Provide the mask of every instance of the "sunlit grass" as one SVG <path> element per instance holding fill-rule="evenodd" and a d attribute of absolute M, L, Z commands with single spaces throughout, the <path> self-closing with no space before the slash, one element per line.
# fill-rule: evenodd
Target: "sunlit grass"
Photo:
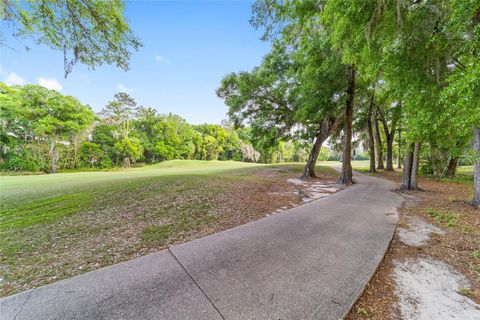
<path fill-rule="evenodd" d="M 289 204 L 294 196 L 277 195 L 268 190 L 288 186 L 287 179 L 301 175 L 304 165 L 299 163 L 291 164 L 268 165 L 229 161 L 186 161 L 176 160 L 143 167 L 124 170 L 69 173 L 32 176 L 0 176 L 0 277 L 4 279 L 0 284 L 0 296 L 10 294 L 125 260 L 177 243 L 210 233 L 217 228 L 231 227 L 261 217 L 275 209 L 279 203 Z M 330 168 L 317 166 L 317 174 L 333 180 L 339 174 Z"/>

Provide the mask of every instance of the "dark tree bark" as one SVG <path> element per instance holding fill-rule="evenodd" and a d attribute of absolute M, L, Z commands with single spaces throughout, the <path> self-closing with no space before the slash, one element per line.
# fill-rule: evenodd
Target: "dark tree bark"
<path fill-rule="evenodd" d="M 347 98 L 345 110 L 344 142 L 342 167 L 342 171 L 338 183 L 343 184 L 349 184 L 353 183 L 352 176 L 351 156 L 352 142 L 352 129 L 353 111 L 355 91 L 355 79 L 356 73 L 354 65 L 348 65 L 348 73 L 347 80 L 348 78 L 347 94 Z"/>
<path fill-rule="evenodd" d="M 475 127 L 473 131 L 474 135 L 474 154 L 475 158 L 474 173 L 474 196 L 473 205 L 477 207 L 478 208 L 480 208 L 480 129 L 479 127 Z"/>
<path fill-rule="evenodd" d="M 413 165 L 414 151 L 415 144 L 413 143 L 411 144 L 410 144 L 406 154 L 405 157 L 403 170 L 402 179 L 402 183 L 401 190 L 403 191 L 410 190 L 412 169 Z"/>
<path fill-rule="evenodd" d="M 318 158 L 319 152 L 323 143 L 337 128 L 339 124 L 344 118 L 344 112 L 335 119 L 328 116 L 324 118 L 316 135 L 315 140 L 310 153 L 309 158 L 302 174 L 301 179 L 307 179 L 316 177 L 315 170 L 316 163 Z"/>
<path fill-rule="evenodd" d="M 327 116 L 323 121 L 315 137 L 315 141 L 314 142 L 310 153 L 309 158 L 302 174 L 301 179 L 307 179 L 316 177 L 315 171 L 315 167 L 320 150 L 323 143 L 328 137 L 329 125 L 329 120 Z"/>
<path fill-rule="evenodd" d="M 393 131 L 392 134 L 387 137 L 387 157 L 386 171 L 394 171 L 393 164 L 393 140 L 394 142 Z"/>
<path fill-rule="evenodd" d="M 370 165 L 369 172 L 374 173 L 376 172 L 375 163 L 375 144 L 373 130 L 373 126 L 372 122 L 374 103 L 374 94 L 372 94 L 368 110 L 367 119 L 367 128 L 369 139 L 369 145 Z"/>
<path fill-rule="evenodd" d="M 377 169 L 384 169 L 383 156 L 383 152 L 381 136 L 379 128 L 379 121 L 377 117 L 376 116 L 374 120 L 375 128 L 375 136 L 376 140 L 375 142 L 376 146 L 377 162 Z"/>
<path fill-rule="evenodd" d="M 401 126 L 398 131 L 398 162 L 397 167 L 399 170 L 402 166 L 401 165 L 402 160 L 401 159 Z"/>
<path fill-rule="evenodd" d="M 383 111 L 381 108 L 378 108 L 378 114 L 383 126 L 384 132 L 386 138 L 387 150 L 387 156 L 386 161 L 387 159 L 386 171 L 394 171 L 393 164 L 393 145 L 396 128 L 397 123 L 399 119 L 399 113 L 401 106 L 399 102 L 395 108 L 394 115 L 392 118 L 390 131 L 389 129 L 387 120 Z"/>
<path fill-rule="evenodd" d="M 458 157 L 454 157 L 450 159 L 447 169 L 446 176 L 449 178 L 455 178 L 456 174 L 456 170 L 458 165 L 459 158 Z"/>
<path fill-rule="evenodd" d="M 414 153 L 412 167 L 411 177 L 410 186 L 410 190 L 418 190 L 420 189 L 418 185 L 418 177 L 419 165 L 420 155 L 421 143 L 419 142 L 415 142 L 414 149 Z"/>

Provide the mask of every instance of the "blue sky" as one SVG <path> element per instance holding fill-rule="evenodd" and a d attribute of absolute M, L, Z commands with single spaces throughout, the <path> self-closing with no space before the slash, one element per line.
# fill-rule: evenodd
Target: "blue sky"
<path fill-rule="evenodd" d="M 161 113 L 175 112 L 192 123 L 217 123 L 226 118 L 227 107 L 215 96 L 215 91 L 224 75 L 232 71 L 249 70 L 260 63 L 263 56 L 269 49 L 269 44 L 259 40 L 261 34 L 249 24 L 252 1 L 128 1 L 126 5 L 126 15 L 134 31 L 141 39 L 144 46 L 132 55 L 131 68 L 128 72 L 109 66 L 103 66 L 91 71 L 83 65 L 77 65 L 66 80 L 63 76 L 63 53 L 32 44 L 28 41 L 21 41 L 33 49 L 28 52 L 22 49 L 22 44 L 11 38 L 8 43 L 18 51 L 0 47 L 0 79 L 12 83 L 39 83 L 47 87 L 61 89 L 61 93 L 72 95 L 98 112 L 112 98 L 114 93 L 122 89 L 132 95 L 139 104 L 156 108 Z"/>

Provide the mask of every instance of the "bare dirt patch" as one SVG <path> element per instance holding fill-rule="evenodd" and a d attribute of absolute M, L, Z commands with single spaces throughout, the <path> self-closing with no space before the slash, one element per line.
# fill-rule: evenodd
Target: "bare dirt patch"
<path fill-rule="evenodd" d="M 415 216 L 408 217 L 408 228 L 400 227 L 397 230 L 397 234 L 402 242 L 408 245 L 413 246 L 420 246 L 425 245 L 430 238 L 430 234 L 435 233 L 433 234 L 444 235 L 444 231 L 441 229 L 425 221 L 419 217 Z"/>
<path fill-rule="evenodd" d="M 470 286 L 468 280 L 445 263 L 429 258 L 419 258 L 417 259 L 408 259 L 402 262 L 396 263 L 393 276 L 396 284 L 395 293 L 398 298 L 398 306 L 401 314 L 404 319 L 417 319 L 421 320 L 436 319 L 473 319 L 480 314 L 480 306 L 461 293 L 470 290 Z"/>

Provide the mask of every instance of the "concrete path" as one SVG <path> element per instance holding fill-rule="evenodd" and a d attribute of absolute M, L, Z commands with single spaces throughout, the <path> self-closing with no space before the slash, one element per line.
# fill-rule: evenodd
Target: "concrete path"
<path fill-rule="evenodd" d="M 402 202 L 402 197 L 389 191 L 395 187 L 391 182 L 355 173 L 356 184 L 336 194 L 260 220 L 139 258 L 15 295 L 0 299 L 0 319 L 63 319 L 268 319 L 340 319 L 348 312 L 379 264 L 392 238 L 397 220 L 396 209 Z"/>

